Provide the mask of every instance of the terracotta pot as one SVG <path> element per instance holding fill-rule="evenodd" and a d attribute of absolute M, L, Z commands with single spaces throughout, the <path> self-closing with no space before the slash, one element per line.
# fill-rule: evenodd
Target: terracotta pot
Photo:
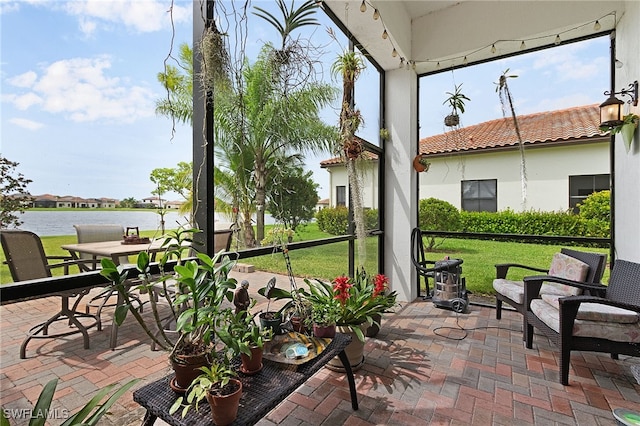
<path fill-rule="evenodd" d="M 422 155 L 417 155 L 415 158 L 414 156 L 413 165 L 415 171 L 420 172 L 428 171 L 430 164 L 425 165 L 421 163 Z"/>
<path fill-rule="evenodd" d="M 262 360 L 263 358 L 263 348 L 255 346 L 250 348 L 251 356 L 249 356 L 243 353 L 241 355 L 241 363 L 240 371 L 244 374 L 248 375 L 252 375 L 257 373 L 262 370 L 263 366 Z"/>
<path fill-rule="evenodd" d="M 264 330 L 269 328 L 273 330 L 273 335 L 277 335 L 281 334 L 281 329 L 280 327 L 282 320 L 281 316 L 275 312 L 263 312 L 259 314 L 260 325 Z"/>
<path fill-rule="evenodd" d="M 350 327 L 337 325 L 336 328 L 336 332 L 347 334 L 351 335 L 352 339 L 351 343 L 345 348 L 345 352 L 349 361 L 351 367 L 354 372 L 360 369 L 364 363 L 364 347 L 365 343 L 359 340 L 358 336 L 352 331 Z M 327 363 L 326 367 L 333 371 L 344 372 L 345 370 L 340 359 L 336 356 Z M 369 324 L 363 324 L 359 326 L 364 333 Z"/>
<path fill-rule="evenodd" d="M 211 411 L 214 423 L 218 426 L 224 426 L 233 423 L 237 416 L 239 403 L 242 393 L 242 383 L 236 379 L 230 379 L 230 384 L 233 383 L 237 386 L 237 390 L 229 395 L 220 396 L 207 393 L 207 399 L 211 408 Z"/>
<path fill-rule="evenodd" d="M 366 337 L 374 337 L 379 333 L 380 329 L 379 324 L 381 324 L 382 315 L 380 314 L 376 314 L 371 317 L 374 321 L 367 329 L 365 333 Z"/>
<path fill-rule="evenodd" d="M 331 338 L 335 337 L 336 329 L 336 325 L 330 325 L 326 326 L 313 324 L 313 332 L 315 337 L 320 338 Z"/>
<path fill-rule="evenodd" d="M 173 369 L 175 373 L 175 377 L 171 382 L 171 386 L 173 390 L 179 393 L 184 393 L 189 387 L 194 379 L 202 373 L 200 367 L 211 365 L 211 360 L 209 354 L 202 354 L 198 355 L 177 355 L 170 360 Z"/>

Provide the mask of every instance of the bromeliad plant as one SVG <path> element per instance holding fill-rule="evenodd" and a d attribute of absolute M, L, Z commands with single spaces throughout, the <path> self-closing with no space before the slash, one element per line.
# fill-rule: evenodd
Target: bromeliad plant
<path fill-rule="evenodd" d="M 305 280 L 311 291 L 304 296 L 314 305 L 323 303 L 327 304 L 336 299 L 339 303 L 338 314 L 336 322 L 338 326 L 348 326 L 363 342 L 365 336 L 359 326 L 367 322 L 372 323 L 374 315 L 391 312 L 396 305 L 396 292 L 388 290 L 388 278 L 382 274 L 378 274 L 372 277 L 362 267 L 356 271 L 355 277 L 340 276 L 334 279 L 331 284 L 318 280 L 313 281 Z"/>
<path fill-rule="evenodd" d="M 272 330 L 268 328 L 262 329 L 255 321 L 255 315 L 250 314 L 249 310 L 256 304 L 254 299 L 252 303 L 247 311 L 242 311 L 235 313 L 228 311 L 228 317 L 226 323 L 226 327 L 219 328 L 217 331 L 218 338 L 232 351 L 234 355 L 243 354 L 250 356 L 252 347 L 263 348 L 265 342 L 272 338 Z"/>

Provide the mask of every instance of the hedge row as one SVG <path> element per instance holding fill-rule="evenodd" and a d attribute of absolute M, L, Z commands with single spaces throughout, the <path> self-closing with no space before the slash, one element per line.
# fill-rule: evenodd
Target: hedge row
<path fill-rule="evenodd" d="M 608 238 L 610 234 L 610 223 L 596 219 L 587 219 L 571 213 L 555 212 L 538 212 L 532 211 L 517 213 L 509 210 L 495 213 L 483 212 L 460 212 L 460 231 L 480 233 L 513 234 L 564 236 L 575 236 Z"/>
<path fill-rule="evenodd" d="M 326 232 L 332 235 L 345 235 L 348 231 L 348 209 L 342 205 L 334 208 L 326 208 L 319 211 L 315 215 L 318 227 L 320 231 Z M 365 215 L 366 229 L 370 230 L 378 228 L 378 209 L 365 209 Z"/>

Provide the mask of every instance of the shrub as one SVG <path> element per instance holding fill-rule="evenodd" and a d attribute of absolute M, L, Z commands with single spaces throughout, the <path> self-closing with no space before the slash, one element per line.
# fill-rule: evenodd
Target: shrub
<path fill-rule="evenodd" d="M 610 222 L 610 190 L 606 190 L 593 193 L 586 198 L 583 203 L 578 203 L 579 211 L 579 216 L 586 220 L 595 219 L 608 223 Z"/>
<path fill-rule="evenodd" d="M 460 213 L 457 208 L 448 202 L 434 198 L 429 198 L 420 200 L 419 205 L 419 215 L 418 224 L 420 228 L 426 230 L 449 231 L 458 231 L 460 228 Z M 430 236 L 427 249 L 430 251 L 443 242 L 436 244 L 435 236 Z"/>
<path fill-rule="evenodd" d="M 348 227 L 348 209 L 344 206 L 340 206 L 333 208 L 326 208 L 321 210 L 316 213 L 316 218 L 319 230 L 334 235 L 343 235 L 347 233 Z"/>
<path fill-rule="evenodd" d="M 326 208 L 321 210 L 316 213 L 316 219 L 319 230 L 334 235 L 343 235 L 347 233 L 348 229 L 348 209 L 344 206 L 340 206 L 333 208 Z M 365 208 L 364 212 L 365 226 L 367 230 L 378 229 L 378 210 L 376 209 Z"/>

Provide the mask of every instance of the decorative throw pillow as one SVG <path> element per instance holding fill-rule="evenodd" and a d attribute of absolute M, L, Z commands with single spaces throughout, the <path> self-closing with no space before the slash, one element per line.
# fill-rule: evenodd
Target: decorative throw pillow
<path fill-rule="evenodd" d="M 589 269 L 589 265 L 577 259 L 562 253 L 555 253 L 549 271 L 549 275 L 574 281 L 578 281 L 582 282 L 586 279 Z M 564 295 L 564 296 L 577 295 L 582 293 L 581 289 L 557 283 L 548 283 L 543 284 L 540 293 Z"/>

